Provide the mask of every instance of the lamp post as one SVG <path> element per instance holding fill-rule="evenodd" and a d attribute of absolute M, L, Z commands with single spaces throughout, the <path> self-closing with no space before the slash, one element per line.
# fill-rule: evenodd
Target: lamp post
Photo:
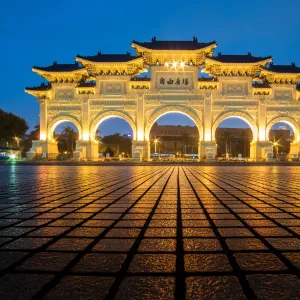
<path fill-rule="evenodd" d="M 16 140 L 17 144 L 18 149 L 19 147 L 19 145 L 21 138 L 20 138 L 16 136 L 15 135 L 14 140 Z"/>
<path fill-rule="evenodd" d="M 278 142 L 274 142 L 273 145 L 275 148 L 275 159 L 277 157 L 278 151 L 278 144 L 279 146 Z"/>
<path fill-rule="evenodd" d="M 157 153 L 157 147 L 158 139 L 155 139 L 154 142 L 155 149 L 155 153 Z"/>

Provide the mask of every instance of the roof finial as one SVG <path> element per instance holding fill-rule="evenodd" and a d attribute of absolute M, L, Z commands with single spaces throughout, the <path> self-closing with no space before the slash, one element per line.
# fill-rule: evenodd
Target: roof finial
<path fill-rule="evenodd" d="M 291 64 L 294 68 L 296 66 L 295 62 L 292 62 Z"/>
<path fill-rule="evenodd" d="M 128 50 L 126 53 L 129 57 L 130 53 Z"/>
<path fill-rule="evenodd" d="M 57 65 L 57 61 L 54 61 L 53 64 L 53 66 Z"/>
<path fill-rule="evenodd" d="M 250 52 L 248 52 L 248 56 L 252 56 L 252 53 Z"/>
<path fill-rule="evenodd" d="M 97 55 L 102 55 L 102 52 L 100 51 L 98 51 Z"/>
<path fill-rule="evenodd" d="M 218 52 L 218 56 L 221 56 L 223 54 L 220 52 Z"/>
<path fill-rule="evenodd" d="M 152 37 L 152 42 L 156 42 L 156 37 L 154 37 L 156 36 Z"/>
<path fill-rule="evenodd" d="M 193 37 L 193 42 L 198 42 L 198 40 L 196 36 Z"/>

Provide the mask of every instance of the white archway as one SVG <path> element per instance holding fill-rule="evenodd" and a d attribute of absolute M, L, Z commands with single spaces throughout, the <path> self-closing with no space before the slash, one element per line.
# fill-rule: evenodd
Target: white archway
<path fill-rule="evenodd" d="M 148 142 L 151 129 L 154 123 L 161 117 L 167 114 L 172 113 L 180 113 L 186 116 L 192 120 L 194 122 L 198 129 L 199 133 L 199 141 L 203 140 L 203 132 L 201 120 L 197 115 L 196 113 L 184 107 L 178 106 L 168 106 L 159 109 L 149 117 L 147 124 L 145 128 L 145 138 Z"/>
<path fill-rule="evenodd" d="M 90 127 L 90 139 L 93 140 L 95 139 L 96 130 L 102 122 L 108 119 L 115 117 L 120 118 L 126 121 L 130 126 L 132 130 L 133 134 L 133 140 L 136 140 L 136 127 L 135 123 L 131 117 L 125 113 L 118 111 L 105 111 L 107 112 L 100 113 L 95 119 L 92 123 Z"/>
<path fill-rule="evenodd" d="M 294 140 L 295 142 L 299 142 L 299 126 L 297 122 L 293 118 L 289 117 L 276 117 L 269 121 L 269 122 L 266 128 L 266 138 L 269 139 L 269 135 L 270 131 L 275 124 L 278 123 L 284 123 L 288 125 L 293 129 L 295 138 Z"/>
<path fill-rule="evenodd" d="M 227 112 L 218 116 L 215 121 L 212 127 L 212 138 L 213 142 L 215 140 L 215 136 L 216 130 L 220 123 L 227 119 L 232 118 L 236 118 L 240 119 L 244 121 L 248 124 L 252 131 L 253 137 L 253 141 L 257 141 L 258 139 L 258 130 L 257 126 L 255 122 L 250 115 L 247 114 L 242 112 Z"/>
<path fill-rule="evenodd" d="M 55 130 L 58 125 L 64 122 L 70 122 L 75 125 L 75 126 L 78 131 L 79 135 L 79 141 L 82 137 L 82 127 L 80 123 L 75 118 L 67 116 L 61 116 L 54 118 L 48 125 L 48 130 L 47 128 L 48 136 L 48 140 L 53 140 L 53 134 Z"/>

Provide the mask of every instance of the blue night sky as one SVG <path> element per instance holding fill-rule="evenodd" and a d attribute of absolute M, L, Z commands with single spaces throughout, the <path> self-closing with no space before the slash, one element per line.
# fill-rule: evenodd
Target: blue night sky
<path fill-rule="evenodd" d="M 55 60 L 59 63 L 73 63 L 76 54 L 92 55 L 99 51 L 103 53 L 124 53 L 128 51 L 134 53 L 130 46 L 132 40 L 149 41 L 153 35 L 159 40 L 191 40 L 193 36 L 197 36 L 199 41 L 208 42 L 216 40 L 219 45 L 215 53 L 220 52 L 227 54 L 245 54 L 250 51 L 253 55 L 262 56 L 272 55 L 275 64 L 289 64 L 293 62 L 300 66 L 300 0 L 281 1 L 277 0 L 261 0 L 243 1 L 239 0 L 207 1 L 198 0 L 170 1 L 126 1 L 122 0 L 106 1 L 60 1 L 25 0 L 6 1 L 2 0 L 0 8 L 0 50 L 2 70 L 0 74 L 0 108 L 24 117 L 32 129 L 38 122 L 39 110 L 37 100 L 33 97 L 24 93 L 24 87 L 39 85 L 43 79 L 31 71 L 32 65 L 43 66 L 51 65 Z M 124 120 L 112 119 L 103 123 L 100 129 L 103 135 L 117 132 L 126 133 L 130 129 L 124 125 Z M 187 117 L 175 114 L 162 117 L 160 124 L 193 124 Z M 240 126 L 242 121 L 230 120 L 225 125 Z"/>

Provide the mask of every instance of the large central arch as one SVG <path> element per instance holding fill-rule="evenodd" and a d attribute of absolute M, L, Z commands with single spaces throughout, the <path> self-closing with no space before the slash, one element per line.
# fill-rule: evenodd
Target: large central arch
<path fill-rule="evenodd" d="M 253 137 L 253 141 L 257 141 L 258 137 L 258 128 L 255 122 L 252 118 L 251 116 L 246 113 L 241 112 L 237 112 L 233 111 L 234 112 L 227 112 L 220 115 L 217 118 L 213 124 L 212 129 L 212 140 L 215 140 L 215 136 L 216 130 L 220 123 L 225 120 L 231 118 L 236 118 L 240 119 L 244 121 L 248 124 L 252 131 Z"/>
<path fill-rule="evenodd" d="M 146 124 L 145 131 L 145 138 L 148 142 L 151 129 L 156 120 L 160 118 L 160 117 L 169 113 L 180 113 L 185 115 L 191 119 L 194 122 L 198 129 L 199 133 L 199 141 L 203 140 L 203 131 L 201 119 L 199 118 L 195 112 L 182 106 L 166 106 L 155 111 L 149 118 Z"/>
<path fill-rule="evenodd" d="M 99 125 L 104 121 L 110 118 L 115 117 L 121 118 L 125 120 L 130 126 L 132 130 L 133 134 L 133 140 L 136 140 L 136 126 L 134 121 L 130 116 L 123 112 L 112 110 L 111 111 L 107 111 L 99 114 L 92 123 L 90 127 L 90 136 L 91 140 L 94 140 L 96 131 Z"/>
<path fill-rule="evenodd" d="M 74 124 L 78 131 L 79 135 L 79 140 L 81 139 L 82 135 L 82 127 L 78 120 L 75 119 L 75 118 L 68 116 L 59 116 L 55 118 L 48 124 L 47 133 L 48 131 L 48 140 L 53 140 L 53 134 L 55 130 L 58 125 L 64 122 L 70 122 L 73 124 Z"/>

